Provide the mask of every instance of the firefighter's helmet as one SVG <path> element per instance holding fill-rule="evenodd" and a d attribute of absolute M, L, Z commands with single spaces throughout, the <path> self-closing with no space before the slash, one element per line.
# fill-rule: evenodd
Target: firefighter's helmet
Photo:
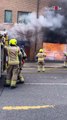
<path fill-rule="evenodd" d="M 10 39 L 9 44 L 10 45 L 17 45 L 17 40 L 15 39 Z"/>
<path fill-rule="evenodd" d="M 43 49 L 40 49 L 39 52 L 42 53 L 43 51 Z"/>

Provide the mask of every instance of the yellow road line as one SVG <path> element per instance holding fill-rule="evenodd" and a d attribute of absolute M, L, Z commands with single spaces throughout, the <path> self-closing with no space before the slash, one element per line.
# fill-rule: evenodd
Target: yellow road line
<path fill-rule="evenodd" d="M 43 106 L 5 106 L 1 109 L 4 110 L 25 110 L 36 109 L 49 108 L 54 108 L 54 105 L 45 105 Z"/>

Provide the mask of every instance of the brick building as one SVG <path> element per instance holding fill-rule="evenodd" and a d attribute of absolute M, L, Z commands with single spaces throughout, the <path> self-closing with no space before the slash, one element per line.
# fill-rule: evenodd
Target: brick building
<path fill-rule="evenodd" d="M 34 12 L 32 11 L 36 11 L 37 13 L 37 8 L 39 12 L 43 7 L 48 6 L 50 6 L 50 3 L 54 5 L 54 1 L 58 1 L 56 0 L 39 0 L 39 6 L 37 7 L 38 0 L 12 0 L 14 1 L 10 0 L 2 0 L 0 6 L 0 24 L 3 24 L 4 28 L 9 29 L 16 23 L 18 23 L 20 20 L 20 16 L 23 15 L 23 16 L 28 14 L 29 13 Z M 34 59 L 35 53 L 35 42 L 31 42 L 33 43 L 30 43 L 27 50 L 25 50 L 29 53 L 27 53 L 29 58 L 32 60 Z M 37 38 L 38 40 L 36 44 L 37 46 L 36 45 L 37 49 L 36 47 L 37 51 L 42 45 L 42 40 L 41 42 L 42 36 L 42 35 L 39 36 L 38 34 Z M 36 39 L 36 35 L 35 38 L 31 38 L 34 39 Z"/>
<path fill-rule="evenodd" d="M 30 12 L 37 11 L 37 0 L 33 1 L 35 0 L 12 0 L 14 1 L 10 0 L 2 0 L 0 6 L 0 10 L 1 8 L 0 13 L 0 23 L 4 23 L 9 22 L 13 23 L 17 22 L 18 18 L 19 11 L 20 12 Z M 48 4 L 51 3 L 49 2 L 53 0 L 47 0 L 49 1 L 45 0 L 39 0 L 39 7 L 40 9 L 46 6 L 48 6 Z M 6 21 L 5 18 L 6 20 L 5 15 L 6 13 L 7 15 L 7 11 L 10 15 L 9 11 L 10 12 L 12 13 L 12 20 L 10 21 Z"/>
<path fill-rule="evenodd" d="M 18 17 L 20 13 L 21 15 L 21 12 L 26 13 L 24 12 L 29 12 L 36 11 L 36 2 L 31 0 L 27 1 L 29 0 L 12 0 L 14 1 L 10 0 L 11 1 L 7 0 L 3 0 L 2 2 L 1 0 L 0 9 L 1 9 L 0 12 L 0 23 L 4 23 L 5 25 L 8 24 L 12 25 L 13 24 L 18 22 Z M 8 14 L 10 15 L 7 15 Z"/>

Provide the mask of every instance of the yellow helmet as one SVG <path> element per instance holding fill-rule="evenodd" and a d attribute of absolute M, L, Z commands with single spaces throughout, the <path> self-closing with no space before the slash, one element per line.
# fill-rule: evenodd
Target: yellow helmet
<path fill-rule="evenodd" d="M 43 49 L 40 49 L 39 52 L 43 52 Z"/>
<path fill-rule="evenodd" d="M 12 39 L 9 41 L 9 45 L 17 45 L 17 40 L 16 39 Z"/>

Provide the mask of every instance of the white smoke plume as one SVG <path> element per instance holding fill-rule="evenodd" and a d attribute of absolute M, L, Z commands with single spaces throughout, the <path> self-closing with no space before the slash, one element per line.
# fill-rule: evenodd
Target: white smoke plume
<path fill-rule="evenodd" d="M 19 24 L 15 24 L 14 27 L 8 32 L 10 33 L 9 36 L 15 38 L 22 39 L 26 40 L 28 38 L 26 37 L 31 37 L 33 35 L 37 32 L 40 32 L 42 28 L 48 28 L 52 30 L 55 30 L 57 28 L 61 28 L 64 20 L 64 16 L 59 14 L 57 14 L 53 11 L 52 11 L 46 10 L 48 11 L 44 11 L 43 14 L 44 15 L 39 15 L 38 19 L 37 16 L 38 15 L 34 12 L 35 13 L 30 13 L 27 18 L 27 23 L 25 24 L 23 23 Z M 21 18 L 22 20 L 22 17 Z"/>
<path fill-rule="evenodd" d="M 40 24 L 41 22 L 42 27 L 48 27 L 50 29 L 54 29 L 63 27 L 62 26 L 62 24 L 64 20 L 64 16 L 63 16 L 59 14 L 57 14 L 53 11 L 45 11 L 44 14 L 44 16 L 40 16 L 39 19 Z"/>
<path fill-rule="evenodd" d="M 67 2 L 67 0 L 58 0 L 58 2 Z"/>

